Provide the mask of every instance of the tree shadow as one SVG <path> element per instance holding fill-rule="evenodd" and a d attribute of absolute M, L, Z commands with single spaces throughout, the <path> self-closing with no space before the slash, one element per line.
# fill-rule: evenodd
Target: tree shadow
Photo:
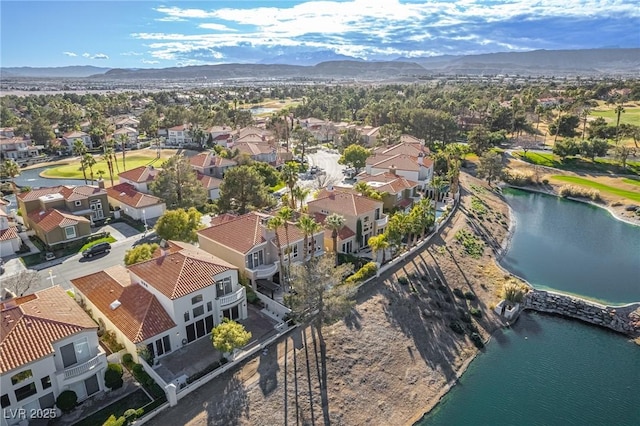
<path fill-rule="evenodd" d="M 249 400 L 242 381 L 234 376 L 230 376 L 224 385 L 224 398 L 210 403 L 205 403 L 205 407 L 207 412 L 207 425 L 214 426 L 224 426 L 229 425 L 233 426 L 243 424 L 243 416 L 248 417 L 249 413 Z"/>
<path fill-rule="evenodd" d="M 278 374 L 279 370 L 278 355 L 278 345 L 273 345 L 269 348 L 265 348 L 260 356 L 257 371 L 259 375 L 259 386 L 265 396 L 269 394 L 277 388 L 278 384 Z"/>

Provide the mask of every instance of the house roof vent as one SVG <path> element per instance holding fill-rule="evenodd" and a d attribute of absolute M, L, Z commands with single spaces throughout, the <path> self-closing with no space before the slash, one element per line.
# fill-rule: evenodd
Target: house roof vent
<path fill-rule="evenodd" d="M 114 310 L 118 308 L 121 304 L 121 302 L 117 299 L 109 305 L 111 310 Z"/>

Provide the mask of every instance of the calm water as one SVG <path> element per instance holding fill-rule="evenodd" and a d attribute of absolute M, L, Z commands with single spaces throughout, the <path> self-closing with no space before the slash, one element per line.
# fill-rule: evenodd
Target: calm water
<path fill-rule="evenodd" d="M 525 312 L 511 329 L 507 329 L 495 336 L 486 349 L 472 364 L 456 385 L 429 416 L 418 424 L 422 426 L 449 425 L 529 425 L 560 426 L 575 425 L 630 426 L 640 424 L 640 347 L 624 338 L 607 330 L 560 318 Z"/>
<path fill-rule="evenodd" d="M 420 422 L 419 426 L 446 425 L 581 425 L 640 425 L 640 347 L 622 336 L 601 328 L 566 319 L 533 313 L 524 313 L 512 328 L 500 331 L 471 365 L 460 381 L 433 411 Z M 640 301 L 640 228 L 615 220 L 605 211 L 589 205 L 521 191 L 509 191 L 506 195 L 518 222 L 511 246 L 503 261 L 503 266 L 539 287 L 561 290 L 613 302 Z"/>
<path fill-rule="evenodd" d="M 640 228 L 614 219 L 606 210 L 586 204 L 546 195 L 514 190 L 508 190 L 505 194 L 517 221 L 511 245 L 501 263 L 505 268 L 526 279 L 536 288 L 555 289 L 613 303 L 624 303 L 640 301 Z"/>

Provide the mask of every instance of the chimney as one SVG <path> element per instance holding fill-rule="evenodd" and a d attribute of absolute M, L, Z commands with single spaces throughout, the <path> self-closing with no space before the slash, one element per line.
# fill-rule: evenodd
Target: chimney
<path fill-rule="evenodd" d="M 97 181 L 98 186 L 100 189 L 104 189 L 105 187 L 104 180 L 101 178 L 100 177 Z"/>
<path fill-rule="evenodd" d="M 418 165 L 423 166 L 423 159 L 424 157 L 421 152 L 420 154 L 417 158 L 417 161 Z"/>
<path fill-rule="evenodd" d="M 395 165 L 391 165 L 389 168 L 389 172 L 393 175 L 396 176 L 397 174 Z"/>

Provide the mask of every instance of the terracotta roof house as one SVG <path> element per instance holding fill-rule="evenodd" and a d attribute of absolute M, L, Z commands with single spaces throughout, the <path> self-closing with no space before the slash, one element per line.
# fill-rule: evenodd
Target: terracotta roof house
<path fill-rule="evenodd" d="M 39 156 L 39 151 L 45 147 L 33 145 L 31 139 L 19 137 L 0 137 L 0 158 L 7 159 L 12 159 L 20 164 L 24 164 L 20 161 Z"/>
<path fill-rule="evenodd" d="M 93 149 L 93 143 L 91 139 L 90 135 L 82 131 L 73 131 L 63 134 L 62 139 L 65 145 L 68 149 L 72 150 L 76 140 L 81 140 L 88 149 Z"/>
<path fill-rule="evenodd" d="M 278 153 L 276 147 L 264 142 L 236 142 L 234 145 L 234 150 L 237 149 L 240 153 L 244 153 L 250 156 L 255 161 L 265 162 L 273 165 L 277 165 Z"/>
<path fill-rule="evenodd" d="M 234 136 L 238 133 L 229 126 L 213 126 L 205 130 L 208 135 L 208 140 L 212 142 L 213 144 L 222 146 L 226 148 L 229 148 L 233 146 L 233 142 Z"/>
<path fill-rule="evenodd" d="M 82 238 L 90 235 L 91 231 L 90 225 L 109 216 L 109 204 L 106 190 L 95 186 L 82 185 L 84 186 L 60 186 L 34 189 L 17 195 L 18 206 L 27 227 L 35 231 L 39 238 L 48 245 L 52 246 Z"/>
<path fill-rule="evenodd" d="M 160 171 L 152 166 L 140 166 L 133 169 L 128 170 L 118 174 L 119 182 L 122 183 L 128 183 L 134 186 L 135 190 L 145 193 L 150 193 L 149 184 L 154 181 Z"/>
<path fill-rule="evenodd" d="M 114 124 L 116 129 L 127 128 L 137 129 L 139 125 L 140 121 L 138 119 L 131 117 L 126 117 L 118 119 L 114 122 Z"/>
<path fill-rule="evenodd" d="M 9 217 L 6 212 L 6 208 L 3 200 L 0 199 L 0 256 L 9 256 L 14 254 L 19 250 L 22 243 L 15 226 L 9 223 Z"/>
<path fill-rule="evenodd" d="M 366 182 L 370 186 L 383 194 L 382 200 L 385 212 L 393 209 L 408 210 L 414 203 L 420 199 L 420 195 L 418 191 L 419 184 L 402 176 L 398 176 L 394 168 L 388 172 L 381 173 L 374 175 L 362 174 L 357 177 L 358 181 Z"/>
<path fill-rule="evenodd" d="M 224 178 L 224 174 L 228 169 L 236 166 L 238 162 L 219 156 L 213 151 L 208 151 L 206 152 L 202 152 L 194 156 L 189 159 L 192 168 L 202 174 L 214 177 L 220 179 Z"/>
<path fill-rule="evenodd" d="M 136 190 L 134 186 L 128 183 L 122 183 L 106 189 L 109 202 L 114 208 L 119 208 L 126 215 L 136 220 L 141 220 L 146 223 L 147 220 L 156 218 L 162 216 L 166 210 L 166 204 L 162 199 Z"/>
<path fill-rule="evenodd" d="M 127 139 L 126 146 L 128 147 L 137 143 L 139 133 L 136 128 L 126 127 L 121 127 L 114 131 L 112 136 L 117 146 L 121 146 L 121 138 L 126 137 Z"/>
<path fill-rule="evenodd" d="M 291 261 L 292 263 L 301 262 L 310 255 L 319 256 L 324 253 L 323 238 L 325 234 L 321 231 L 307 239 L 308 248 L 304 248 L 304 236 L 294 223 L 288 223 L 287 229 L 280 227 L 277 232 L 267 229 L 267 224 L 272 215 L 255 212 L 251 212 L 228 220 L 212 222 L 212 226 L 198 231 L 198 238 L 199 246 L 204 250 L 221 258 L 234 265 L 255 284 L 259 280 L 275 280 L 279 282 L 280 259 L 278 247 L 278 240 L 281 246 L 283 258 L 285 262 Z"/>
<path fill-rule="evenodd" d="M 39 410 L 53 408 L 56 399 L 62 391 L 69 389 L 76 393 L 79 402 L 104 391 L 104 375 L 107 365 L 105 351 L 100 347 L 97 333 L 98 325 L 66 293 L 61 287 L 56 286 L 26 296 L 14 298 L 0 303 L 0 391 L 4 413 L 24 407 L 27 419 Z M 2 424 L 15 424 L 5 414 Z"/>
<path fill-rule="evenodd" d="M 429 150 L 418 143 L 401 143 L 388 147 L 380 147 L 375 149 L 372 156 L 366 159 L 365 173 L 369 175 L 376 175 L 387 172 L 394 172 L 398 175 L 412 181 L 417 182 L 421 189 L 429 186 L 433 175 L 433 161 L 429 156 Z"/>
<path fill-rule="evenodd" d="M 166 145 L 170 146 L 179 147 L 186 144 L 190 144 L 194 141 L 191 136 L 190 126 L 186 124 L 175 126 L 168 129 L 167 128 L 168 134 L 166 141 Z"/>
<path fill-rule="evenodd" d="M 190 244 L 172 241 L 163 242 L 151 259 L 126 267 L 116 266 L 100 272 L 71 280 L 78 298 L 92 308 L 93 314 L 113 330 L 132 355 L 137 353 L 136 347 L 145 346 L 156 360 L 177 349 L 209 334 L 212 328 L 226 318 L 237 320 L 245 319 L 247 315 L 245 288 L 238 282 L 238 268 Z"/>
<path fill-rule="evenodd" d="M 327 216 L 333 213 L 337 213 L 345 218 L 345 226 L 352 232 L 348 232 L 344 235 L 355 234 L 347 239 L 338 239 L 338 251 L 345 253 L 351 253 L 368 246 L 368 239 L 383 232 L 388 222 L 388 216 L 383 213 L 383 202 L 359 195 L 349 190 L 343 191 L 337 188 L 321 190 L 315 199 L 307 203 L 309 214 L 321 214 Z M 325 242 L 329 248 L 332 242 Z"/>
<path fill-rule="evenodd" d="M 197 179 L 207 191 L 208 199 L 212 201 L 218 199 L 220 195 L 219 192 L 220 185 L 222 182 L 222 180 L 215 177 L 205 175 L 201 173 L 197 172 Z"/>

